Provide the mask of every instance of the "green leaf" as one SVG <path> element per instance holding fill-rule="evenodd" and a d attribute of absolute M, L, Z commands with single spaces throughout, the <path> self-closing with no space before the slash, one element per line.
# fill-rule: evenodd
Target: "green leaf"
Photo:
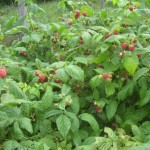
<path fill-rule="evenodd" d="M 72 101 L 71 106 L 70 106 L 74 114 L 77 114 L 79 111 L 80 110 L 79 99 L 77 96 L 73 95 L 72 96 Z"/>
<path fill-rule="evenodd" d="M 26 129 L 29 133 L 33 133 L 33 127 L 32 129 L 31 119 L 24 117 L 20 119 L 19 122 L 20 126 L 22 129 Z"/>
<path fill-rule="evenodd" d="M 150 54 L 148 55 L 146 55 L 142 60 L 142 64 L 145 66 L 150 67 Z"/>
<path fill-rule="evenodd" d="M 83 32 L 81 36 L 82 36 L 83 40 L 85 43 L 89 43 L 91 38 L 91 36 L 89 32 Z"/>
<path fill-rule="evenodd" d="M 114 6 L 115 5 L 116 5 L 118 1 L 119 0 L 112 0 Z"/>
<path fill-rule="evenodd" d="M 128 57 L 125 57 L 123 64 L 125 68 L 128 72 L 129 74 L 134 75 L 135 72 L 139 64 L 139 61 L 137 57 L 130 56 L 126 56 Z"/>
<path fill-rule="evenodd" d="M 107 127 L 105 127 L 104 130 L 104 132 L 108 134 L 108 137 L 114 140 L 115 140 L 116 136 L 112 129 Z"/>
<path fill-rule="evenodd" d="M 1 91 L 3 88 L 5 82 L 4 81 L 1 77 L 0 79 L 0 94 L 1 92 Z"/>
<path fill-rule="evenodd" d="M 56 121 L 56 124 L 59 131 L 63 136 L 64 137 L 66 137 L 70 129 L 71 125 L 70 119 L 65 115 L 62 115 L 58 117 Z"/>
<path fill-rule="evenodd" d="M 78 130 L 79 128 L 79 120 L 75 114 L 67 111 L 66 110 L 65 115 L 69 117 L 71 121 L 71 130 L 74 132 Z"/>
<path fill-rule="evenodd" d="M 112 101 L 111 99 L 109 104 L 107 104 L 106 109 L 106 114 L 109 120 L 114 116 L 117 110 L 118 105 L 117 101 L 113 100 Z"/>
<path fill-rule="evenodd" d="M 150 146 L 150 144 L 148 143 L 142 143 L 144 144 L 140 144 L 140 145 L 133 148 L 133 150 L 149 150 Z"/>
<path fill-rule="evenodd" d="M 125 39 L 125 37 L 120 35 L 113 35 L 111 36 L 105 40 L 105 42 L 109 42 L 110 43 L 115 42 L 119 42 L 120 39 Z"/>
<path fill-rule="evenodd" d="M 52 116 L 57 115 L 62 113 L 62 110 L 51 110 L 47 112 L 46 113 L 44 116 L 44 118 L 48 118 Z"/>
<path fill-rule="evenodd" d="M 61 90 L 61 94 L 67 95 L 70 91 L 71 89 L 71 87 L 65 84 L 64 83 Z"/>
<path fill-rule="evenodd" d="M 114 83 L 110 83 L 112 82 L 108 83 L 105 85 L 105 89 L 106 95 L 107 97 L 113 95 L 115 92 L 116 84 Z"/>
<path fill-rule="evenodd" d="M 112 150 L 113 140 L 109 138 L 100 137 L 96 137 L 96 140 L 97 148 L 101 150 Z M 105 128 L 105 130 L 106 130 L 106 129 Z M 110 134 L 109 133 L 109 135 L 110 135 Z"/>
<path fill-rule="evenodd" d="M 91 79 L 90 84 L 92 87 L 93 88 L 99 87 L 101 82 L 101 81 L 98 75 L 95 76 Z"/>
<path fill-rule="evenodd" d="M 42 98 L 42 101 L 40 101 L 41 105 L 42 105 L 46 108 L 50 107 L 53 101 L 53 92 L 51 86 L 47 86 L 46 92 L 44 94 Z"/>
<path fill-rule="evenodd" d="M 135 81 L 131 80 L 128 80 L 127 84 L 118 92 L 118 100 L 122 101 L 126 99 L 127 97 L 132 95 L 134 90 L 135 85 Z"/>
<path fill-rule="evenodd" d="M 18 122 L 14 122 L 13 130 L 13 134 L 14 138 L 19 139 L 23 138 L 24 136 L 22 130 L 21 130 Z"/>
<path fill-rule="evenodd" d="M 102 53 L 106 51 L 107 50 L 109 50 L 107 49 L 111 46 L 110 45 L 109 43 L 103 43 L 101 46 L 101 51 Z"/>
<path fill-rule="evenodd" d="M 77 80 L 83 81 L 84 79 L 84 71 L 79 67 L 75 65 L 68 65 L 65 69 L 68 74 L 73 78 Z"/>
<path fill-rule="evenodd" d="M 51 110 L 47 112 L 46 113 L 44 117 L 44 118 L 48 118 L 52 116 L 61 114 L 62 112 L 62 110 Z"/>
<path fill-rule="evenodd" d="M 33 41 L 39 43 L 42 37 L 41 35 L 34 33 L 30 35 L 31 41 Z"/>
<path fill-rule="evenodd" d="M 87 65 L 88 62 L 86 58 L 84 57 L 78 57 L 74 58 L 74 59 L 76 63 L 81 63 Z"/>
<path fill-rule="evenodd" d="M 80 115 L 80 119 L 89 123 L 91 127 L 95 132 L 99 132 L 99 126 L 96 120 L 93 115 L 87 113 L 83 113 Z"/>
<path fill-rule="evenodd" d="M 3 146 L 4 150 L 13 150 L 18 148 L 19 147 L 19 143 L 17 141 L 13 140 L 9 140 L 5 142 L 4 142 Z"/>
<path fill-rule="evenodd" d="M 67 82 L 69 80 L 69 76 L 68 75 L 65 71 L 65 69 L 58 69 L 57 71 L 57 75 L 63 82 Z"/>
<path fill-rule="evenodd" d="M 140 77 L 145 75 L 149 70 L 150 69 L 145 67 L 140 69 L 135 73 L 134 78 L 134 80 L 138 80 Z"/>
<path fill-rule="evenodd" d="M 149 135 L 150 133 L 150 121 L 146 121 L 143 123 L 142 124 L 140 127 L 140 128 L 144 134 L 145 134 Z"/>
<path fill-rule="evenodd" d="M 132 125 L 132 132 L 134 136 L 134 139 L 139 141 L 140 142 L 144 142 L 144 136 L 142 132 L 138 127 L 137 125 Z"/>
<path fill-rule="evenodd" d="M 24 92 L 20 89 L 16 82 L 12 81 L 9 81 L 8 84 L 9 89 L 9 93 L 13 95 L 16 99 L 22 99 L 26 98 L 26 96 Z"/>
<path fill-rule="evenodd" d="M 150 90 L 147 90 L 145 96 L 140 100 L 139 105 L 142 106 L 146 105 L 150 100 Z"/>

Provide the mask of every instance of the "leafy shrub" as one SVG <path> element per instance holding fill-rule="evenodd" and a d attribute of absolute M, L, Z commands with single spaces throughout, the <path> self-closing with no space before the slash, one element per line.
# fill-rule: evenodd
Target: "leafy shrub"
<path fill-rule="evenodd" d="M 33 20 L 28 20 L 29 25 L 28 28 L 22 26 L 18 26 L 9 30 L 4 34 L 14 35 L 23 32 L 24 34 L 21 40 L 15 40 L 10 48 L 1 45 L 1 68 L 6 67 L 7 77 L 4 76 L 4 70 L 0 71 L 0 91 L 1 95 L 0 112 L 0 138 L 3 149 L 39 149 L 43 150 L 54 149 L 63 149 L 67 150 L 76 149 L 109 150 L 112 148 L 117 150 L 122 149 L 149 149 L 149 120 L 150 82 L 149 78 L 150 74 L 149 43 L 150 38 L 149 33 L 149 26 L 148 21 L 149 11 L 141 6 L 136 5 L 140 3 L 125 1 L 122 3 L 114 1 L 120 8 L 101 10 L 100 12 L 96 12 L 84 2 L 76 2 L 63 0 L 59 5 L 68 9 L 68 13 L 63 16 L 61 23 L 42 24 Z"/>

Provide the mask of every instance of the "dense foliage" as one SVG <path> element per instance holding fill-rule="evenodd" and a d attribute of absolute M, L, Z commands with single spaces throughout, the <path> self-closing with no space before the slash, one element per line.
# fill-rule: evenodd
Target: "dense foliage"
<path fill-rule="evenodd" d="M 132 150 L 148 150 L 150 145 L 150 118 L 149 114 L 150 100 L 150 22 L 149 18 L 150 10 L 138 2 L 131 2 L 127 0 L 117 1 L 113 0 L 113 5 L 110 10 L 111 2 L 107 1 L 109 8 L 96 12 L 85 2 L 78 2 L 62 0 L 58 5 L 68 10 L 59 23 L 43 24 L 32 19 L 32 15 L 42 10 L 34 4 L 28 17 L 28 27 L 16 25 L 17 18 L 10 19 L 5 26 L 6 32 L 0 34 L 0 38 L 1 42 L 0 47 L 0 136 L 0 147 L 5 150 L 69 150 L 73 149 L 78 150 Z M 4 38 L 9 35 L 17 37 L 22 35 L 21 40 L 17 39 L 8 47 L 2 44 Z"/>

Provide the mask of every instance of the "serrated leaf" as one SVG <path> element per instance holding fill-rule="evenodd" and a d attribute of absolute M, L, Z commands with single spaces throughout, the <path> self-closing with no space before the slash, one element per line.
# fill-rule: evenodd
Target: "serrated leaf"
<path fill-rule="evenodd" d="M 143 68 L 142 68 L 137 71 L 134 76 L 134 80 L 138 80 L 141 76 L 145 75 L 149 70 L 149 68 L 145 68 L 147 67 Z"/>
<path fill-rule="evenodd" d="M 61 94 L 67 95 L 70 91 L 71 89 L 71 87 L 65 84 L 64 83 L 61 90 Z"/>
<path fill-rule="evenodd" d="M 106 114 L 109 120 L 114 116 L 117 110 L 118 106 L 118 105 L 117 101 L 113 100 L 110 100 L 109 104 L 107 104 L 106 109 Z"/>
<path fill-rule="evenodd" d="M 149 135 L 150 133 L 150 121 L 146 121 L 143 123 L 142 124 L 140 127 L 140 128 L 144 134 Z"/>
<path fill-rule="evenodd" d="M 57 71 L 57 75 L 63 82 L 67 82 L 69 80 L 69 76 L 68 75 L 65 71 L 65 69 L 58 69 Z"/>
<path fill-rule="evenodd" d="M 139 126 L 133 125 L 132 124 L 131 130 L 132 128 L 132 132 L 134 136 L 134 139 L 139 141 L 140 142 L 144 142 L 144 138 L 142 132 L 138 127 Z"/>
<path fill-rule="evenodd" d="M 52 116 L 57 115 L 62 113 L 62 110 L 51 110 L 47 112 L 46 113 L 44 116 L 44 118 L 48 118 Z"/>
<path fill-rule="evenodd" d="M 106 51 L 107 50 L 109 50 L 107 49 L 111 46 L 110 45 L 109 43 L 103 43 L 101 46 L 101 51 L 102 53 Z"/>
<path fill-rule="evenodd" d="M 10 150 L 18 148 L 19 144 L 17 141 L 13 140 L 9 140 L 3 143 L 3 148 L 6 150 Z"/>
<path fill-rule="evenodd" d="M 142 144 L 138 145 L 140 146 L 136 146 L 132 149 L 135 150 L 149 150 L 150 146 L 150 144 L 149 143 L 146 143 Z"/>
<path fill-rule="evenodd" d="M 22 129 L 26 129 L 29 133 L 33 133 L 33 127 L 32 129 L 31 119 L 24 117 L 19 120 L 19 124 Z"/>
<path fill-rule="evenodd" d="M 126 99 L 127 97 L 132 95 L 135 85 L 135 82 L 132 80 L 128 80 L 127 84 L 118 92 L 118 100 L 122 101 Z"/>
<path fill-rule="evenodd" d="M 68 65 L 65 69 L 68 74 L 73 78 L 77 80 L 83 81 L 84 79 L 84 71 L 79 67 L 75 65 Z"/>
<path fill-rule="evenodd" d="M 142 106 L 146 105 L 150 100 L 150 90 L 147 90 L 145 96 L 140 100 L 139 105 Z"/>
<path fill-rule="evenodd" d="M 116 84 L 112 83 L 108 84 L 105 85 L 105 89 L 106 95 L 107 97 L 112 95 L 116 92 L 115 91 Z"/>
<path fill-rule="evenodd" d="M 1 91 L 3 88 L 5 82 L 4 81 L 1 77 L 0 79 L 0 94 L 1 92 Z"/>
<path fill-rule="evenodd" d="M 78 97 L 76 97 L 73 95 L 72 94 L 73 100 L 70 107 L 71 107 L 73 113 L 76 114 L 79 112 L 80 108 L 79 101 Z"/>
<path fill-rule="evenodd" d="M 50 107 L 53 101 L 53 92 L 51 87 L 49 86 L 47 86 L 46 92 L 44 94 L 42 98 L 42 101 L 40 101 L 41 105 L 43 105 L 46 109 L 47 107 L 48 109 L 49 105 Z"/>
<path fill-rule="evenodd" d="M 20 139 L 24 137 L 22 130 L 21 130 L 18 122 L 14 122 L 13 131 L 13 136 L 18 139 Z"/>
<path fill-rule="evenodd" d="M 71 125 L 70 119 L 65 115 L 62 115 L 58 117 L 56 121 L 56 124 L 59 131 L 63 136 L 64 137 L 66 137 L 70 129 Z"/>
<path fill-rule="evenodd" d="M 9 93 L 13 95 L 16 99 L 22 99 L 26 98 L 26 96 L 24 92 L 20 89 L 16 82 L 12 81 L 9 81 L 8 84 L 9 89 Z"/>
<path fill-rule="evenodd" d="M 120 35 L 113 35 L 111 36 L 105 40 L 105 42 L 109 42 L 110 43 L 115 42 L 119 42 L 120 39 L 125 39 L 125 37 Z"/>
<path fill-rule="evenodd" d="M 80 116 L 81 120 L 88 122 L 93 130 L 96 132 L 100 131 L 99 130 L 99 126 L 96 120 L 93 115 L 86 113 L 82 113 Z"/>
<path fill-rule="evenodd" d="M 135 72 L 139 64 L 139 60 L 135 57 L 131 56 L 132 57 L 125 57 L 123 64 L 125 68 L 128 72 L 129 74 L 134 75 Z"/>
<path fill-rule="evenodd" d="M 150 67 L 150 55 L 146 55 L 142 60 L 142 64 L 145 66 Z"/>
<path fill-rule="evenodd" d="M 79 128 L 79 120 L 75 114 L 67 111 L 66 110 L 65 115 L 66 115 L 70 118 L 71 122 L 71 130 L 74 132 L 78 130 Z"/>
<path fill-rule="evenodd" d="M 101 82 L 100 77 L 99 79 L 98 75 L 95 76 L 91 79 L 90 84 L 92 87 L 93 88 L 99 87 Z"/>
<path fill-rule="evenodd" d="M 82 36 L 84 42 L 87 43 L 90 41 L 91 37 L 90 33 L 88 32 L 83 32 L 81 36 Z"/>
<path fill-rule="evenodd" d="M 88 62 L 86 58 L 84 57 L 78 57 L 74 58 L 74 59 L 76 63 L 81 63 L 87 65 Z"/>
<path fill-rule="evenodd" d="M 95 143 L 97 144 L 97 148 L 99 148 L 101 150 L 110 150 L 111 149 L 113 144 L 113 140 L 109 138 L 101 137 L 96 137 L 96 142 Z"/>
<path fill-rule="evenodd" d="M 116 137 L 115 133 L 113 131 L 111 128 L 105 127 L 104 130 L 104 132 L 108 134 L 108 137 L 114 140 Z"/>

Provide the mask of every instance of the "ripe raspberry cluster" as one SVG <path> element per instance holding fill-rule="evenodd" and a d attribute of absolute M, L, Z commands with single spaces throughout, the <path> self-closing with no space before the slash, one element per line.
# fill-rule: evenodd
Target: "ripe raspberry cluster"
<path fill-rule="evenodd" d="M 6 78 L 7 74 L 6 67 L 2 67 L 0 70 L 0 78 Z"/>
<path fill-rule="evenodd" d="M 35 73 L 39 78 L 38 82 L 41 83 L 43 83 L 45 81 L 46 77 L 44 74 L 42 74 L 38 69 Z"/>

